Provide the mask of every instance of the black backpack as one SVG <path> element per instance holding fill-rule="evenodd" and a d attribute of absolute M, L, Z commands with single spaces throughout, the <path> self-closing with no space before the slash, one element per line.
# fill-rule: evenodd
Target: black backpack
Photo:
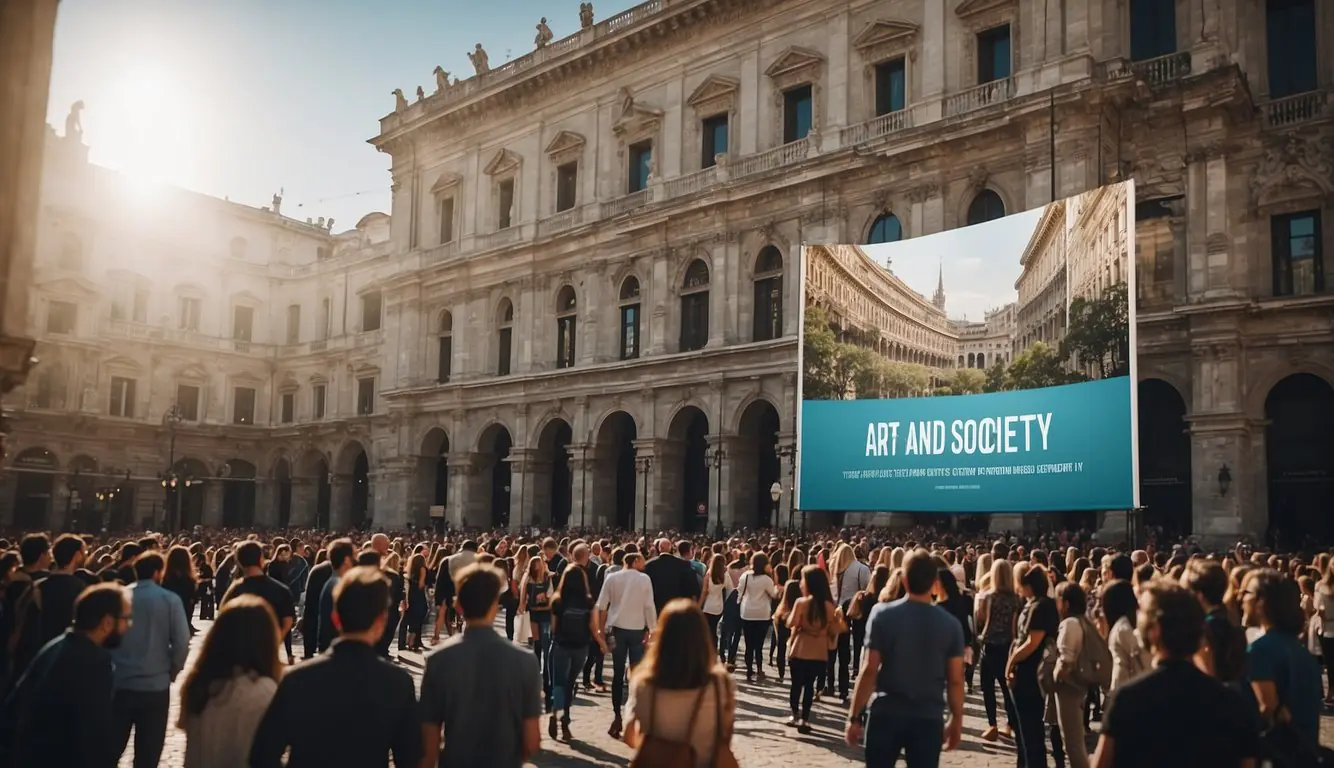
<path fill-rule="evenodd" d="M 593 638 L 589 625 L 590 619 L 590 610 L 583 608 L 566 608 L 559 617 L 554 640 L 558 645 L 569 647 L 580 647 L 592 644 Z"/>

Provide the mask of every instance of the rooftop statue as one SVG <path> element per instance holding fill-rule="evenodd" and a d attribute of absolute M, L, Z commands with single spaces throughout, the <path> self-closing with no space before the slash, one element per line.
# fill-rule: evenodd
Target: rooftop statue
<path fill-rule="evenodd" d="M 408 104 L 402 90 L 395 88 L 392 92 L 395 98 L 395 112 L 402 112 L 407 109 Z"/>
<path fill-rule="evenodd" d="M 579 12 L 580 25 L 581 29 L 588 29 L 592 27 L 594 22 L 594 14 L 592 2 L 581 2 Z"/>
<path fill-rule="evenodd" d="M 81 141 L 82 132 L 81 121 L 81 112 L 84 107 L 84 103 L 80 99 L 72 104 L 65 123 L 65 137 Z"/>
<path fill-rule="evenodd" d="M 443 93 L 451 87 L 450 78 L 450 72 L 443 70 L 442 66 L 436 66 L 433 72 L 436 82 L 436 94 Z"/>
<path fill-rule="evenodd" d="M 537 33 L 535 40 L 535 47 L 540 49 L 544 47 L 554 39 L 554 35 L 548 25 L 546 17 L 542 17 L 536 27 Z"/>
<path fill-rule="evenodd" d="M 475 51 L 467 54 L 475 69 L 476 74 L 480 75 L 489 72 L 489 58 L 481 43 L 475 44 Z"/>

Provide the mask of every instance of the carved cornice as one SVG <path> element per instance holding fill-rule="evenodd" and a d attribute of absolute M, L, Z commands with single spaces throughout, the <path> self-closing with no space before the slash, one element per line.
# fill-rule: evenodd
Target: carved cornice
<path fill-rule="evenodd" d="M 522 158 L 510 150 L 501 148 L 484 168 L 484 173 L 491 176 L 502 175 L 516 170 L 522 165 Z"/>
<path fill-rule="evenodd" d="M 430 189 L 430 194 L 437 195 L 446 192 L 459 186 L 462 181 L 462 177 L 458 175 L 446 172 L 440 175 Z"/>
<path fill-rule="evenodd" d="M 853 45 L 861 54 L 863 60 L 869 63 L 875 63 L 906 52 L 911 60 L 916 60 L 916 45 L 919 28 L 916 24 L 905 21 L 878 19 L 869 23 L 853 40 Z"/>
<path fill-rule="evenodd" d="M 623 87 L 620 92 L 620 101 L 618 117 L 612 126 L 615 134 L 619 136 L 631 136 L 654 132 L 660 124 L 663 116 L 663 111 L 646 105 L 636 100 L 632 92 L 627 88 Z"/>
<path fill-rule="evenodd" d="M 1000 10 L 1008 10 L 1014 6 L 1014 0 L 964 0 L 955 7 L 955 12 L 958 17 L 965 19 L 978 16 L 990 12 Z"/>
<path fill-rule="evenodd" d="M 940 196 L 940 185 L 936 183 L 931 182 L 912 188 L 909 192 L 909 201 L 912 203 L 922 203 L 930 199 Z M 986 183 L 984 178 L 983 183 Z"/>
<path fill-rule="evenodd" d="M 739 91 L 740 83 L 737 79 L 715 74 L 709 74 L 695 89 L 687 99 L 687 104 L 698 109 L 705 105 L 710 105 L 717 101 L 735 98 Z"/>
<path fill-rule="evenodd" d="M 586 139 L 580 134 L 566 130 L 560 130 L 548 144 L 544 151 L 548 156 L 554 156 L 578 153 L 582 151 L 586 144 Z"/>
<path fill-rule="evenodd" d="M 1251 178 L 1250 184 L 1253 207 L 1262 208 L 1280 205 L 1297 200 L 1334 196 L 1334 138 L 1327 137 L 1304 139 L 1291 135 L 1281 146 L 1270 147 Z"/>
<path fill-rule="evenodd" d="M 797 46 L 789 46 L 765 69 L 765 74 L 781 87 L 786 87 L 790 84 L 794 85 L 802 81 L 816 79 L 819 75 L 826 58 L 821 52 Z"/>

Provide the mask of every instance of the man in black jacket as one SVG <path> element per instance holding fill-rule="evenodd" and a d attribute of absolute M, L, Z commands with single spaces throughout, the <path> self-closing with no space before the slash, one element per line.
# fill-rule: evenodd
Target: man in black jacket
<path fill-rule="evenodd" d="M 414 686 L 409 673 L 380 656 L 375 647 L 385 632 L 391 586 L 377 567 L 362 566 L 347 570 L 333 587 L 333 619 L 340 632 L 329 653 L 290 669 L 284 676 L 256 731 L 250 755 L 250 768 L 281 768 L 284 753 L 291 748 L 287 768 L 340 765 L 373 768 L 388 767 L 391 751 L 396 766 L 417 766 L 422 753 L 422 735 L 416 712 Z"/>
<path fill-rule="evenodd" d="M 303 639 L 303 657 L 308 660 L 314 657 L 318 651 L 318 636 L 320 600 L 324 587 L 333 574 L 333 567 L 327 559 L 311 567 L 306 581 L 300 629 Z"/>
<path fill-rule="evenodd" d="M 700 580 L 689 562 L 693 554 L 693 544 L 685 539 L 676 543 L 676 553 L 673 553 L 671 542 L 666 539 L 660 539 L 657 543 L 660 555 L 647 563 L 643 570 L 649 576 L 653 586 L 655 608 L 660 613 L 666 604 L 676 598 L 698 599 L 701 589 Z"/>

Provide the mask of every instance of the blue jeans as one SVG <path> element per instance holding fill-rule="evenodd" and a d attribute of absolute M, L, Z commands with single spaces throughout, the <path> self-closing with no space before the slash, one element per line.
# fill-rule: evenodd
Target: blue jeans
<path fill-rule="evenodd" d="M 876 711 L 872 706 L 865 729 L 865 746 L 866 764 L 868 768 L 894 768 L 901 754 L 908 768 L 936 768 L 939 763 L 942 745 L 944 723 L 942 719 L 893 717 L 887 713 Z"/>
<path fill-rule="evenodd" d="M 549 663 L 552 683 L 553 714 L 558 710 L 564 709 L 563 722 L 568 724 L 570 720 L 570 712 L 575 696 L 575 684 L 578 673 L 582 670 L 589 651 L 588 646 L 574 648 L 552 644 Z"/>
<path fill-rule="evenodd" d="M 644 630 L 629 630 L 612 628 L 615 645 L 613 652 L 613 667 L 612 700 L 615 717 L 619 719 L 627 691 L 626 680 L 627 674 L 626 663 L 628 658 L 630 667 L 637 665 L 645 655 Z"/>
<path fill-rule="evenodd" d="M 538 661 L 543 683 L 544 701 L 550 706 L 552 679 L 550 674 L 551 628 L 549 612 L 535 613 L 530 613 L 531 636 L 533 643 L 533 649 Z"/>

